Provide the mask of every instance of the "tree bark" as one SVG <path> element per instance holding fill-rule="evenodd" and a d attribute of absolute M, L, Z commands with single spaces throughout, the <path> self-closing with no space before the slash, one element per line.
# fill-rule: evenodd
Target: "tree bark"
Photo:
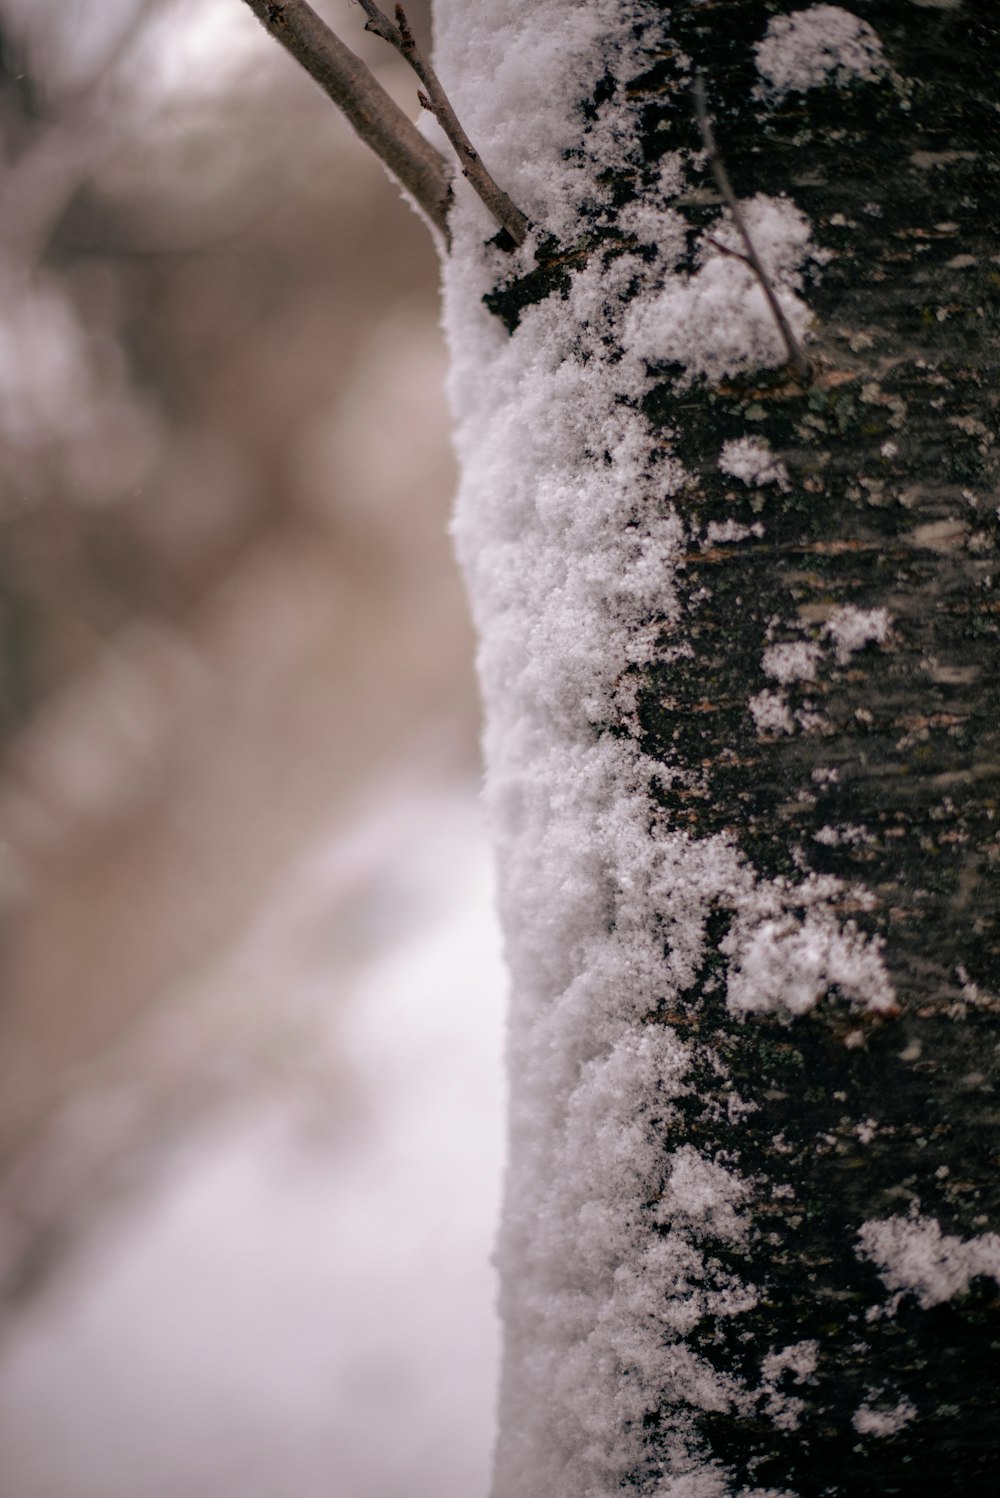
<path fill-rule="evenodd" d="M 997 539 L 997 222 L 1000 132 L 995 83 L 1000 21 L 975 5 L 868 0 L 853 11 L 741 0 L 493 7 L 492 18 L 449 0 L 439 4 L 441 76 L 467 62 L 455 105 L 541 234 L 509 258 L 467 194 L 455 206 L 446 293 L 464 482 L 455 529 L 482 637 L 488 798 L 500 848 L 501 906 L 512 976 L 511 1153 L 500 1259 L 506 1337 L 496 1498 L 644 1493 L 678 1497 L 993 1493 L 998 1452 L 998 1127 L 1000 671 Z M 716 247 L 735 245 L 700 142 L 690 86 L 700 71 L 733 190 L 769 252 L 782 303 L 807 331 L 811 379 L 793 376 L 752 279 Z M 560 126 L 530 67 L 560 36 L 575 89 Z M 522 71 L 517 102 L 484 100 L 475 51 Z"/>

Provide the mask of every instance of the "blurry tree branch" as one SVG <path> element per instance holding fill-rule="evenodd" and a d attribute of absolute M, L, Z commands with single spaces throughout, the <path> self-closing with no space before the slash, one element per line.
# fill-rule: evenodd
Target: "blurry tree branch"
<path fill-rule="evenodd" d="M 358 135 L 368 144 L 414 200 L 435 230 L 449 243 L 447 215 L 451 200 L 450 171 L 442 154 L 424 138 L 367 67 L 321 19 L 305 0 L 244 0 L 264 27 L 303 67 L 346 116 Z"/>

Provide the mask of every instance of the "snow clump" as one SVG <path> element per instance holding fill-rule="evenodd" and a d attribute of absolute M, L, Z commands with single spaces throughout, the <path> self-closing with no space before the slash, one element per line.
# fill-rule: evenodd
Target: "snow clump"
<path fill-rule="evenodd" d="M 922 1309 L 927 1309 L 968 1291 L 971 1281 L 978 1276 L 987 1276 L 1000 1283 L 1000 1234 L 988 1233 L 967 1239 L 943 1234 L 937 1218 L 915 1215 L 865 1221 L 859 1232 L 859 1255 L 874 1262 L 885 1285 L 893 1291 L 914 1293 Z"/>
<path fill-rule="evenodd" d="M 813 834 L 813 840 L 822 845 L 833 847 L 860 845 L 870 840 L 870 834 L 865 827 L 854 824 L 844 824 L 838 827 L 826 825 Z"/>
<path fill-rule="evenodd" d="M 791 1374 L 797 1383 L 807 1382 L 816 1371 L 818 1364 L 819 1344 L 814 1339 L 788 1345 L 782 1351 L 769 1353 L 762 1362 L 762 1392 L 766 1397 L 765 1412 L 779 1430 L 797 1430 L 805 1405 L 804 1400 L 781 1391 L 779 1387 L 784 1374 Z"/>
<path fill-rule="evenodd" d="M 889 636 L 892 619 L 885 608 L 863 610 L 848 604 L 835 609 L 824 626 L 824 633 L 830 636 L 836 648 L 838 665 L 844 666 L 852 655 L 870 643 L 884 645 Z"/>
<path fill-rule="evenodd" d="M 774 482 L 784 493 L 790 488 L 788 472 L 783 462 L 776 458 L 767 441 L 754 437 L 744 437 L 725 441 L 719 459 L 719 467 L 722 472 L 740 479 L 745 485 L 758 487 Z"/>
<path fill-rule="evenodd" d="M 779 693 L 771 691 L 763 691 L 750 698 L 748 705 L 759 734 L 769 734 L 794 733 L 795 723 L 784 697 Z"/>
<path fill-rule="evenodd" d="M 709 521 L 702 544 L 703 549 L 720 544 L 740 542 L 751 537 L 761 538 L 764 534 L 764 527 L 759 521 L 751 525 L 744 525 L 730 518 L 722 522 Z"/>
<path fill-rule="evenodd" d="M 881 940 L 866 936 L 850 922 L 841 924 L 820 899 L 829 898 L 829 887 L 822 879 L 787 892 L 788 902 L 815 899 L 817 903 L 802 915 L 780 907 L 780 880 L 761 886 L 759 900 L 740 910 L 722 949 L 732 958 L 727 990 L 727 1007 L 738 1015 L 775 1010 L 798 1016 L 811 1010 L 835 987 L 844 997 L 873 1012 L 889 1012 L 896 1006 L 895 992 L 883 961 Z"/>
<path fill-rule="evenodd" d="M 839 86 L 855 78 L 871 82 L 886 66 L 881 42 L 872 27 L 858 16 L 840 7 L 822 4 L 787 15 L 771 18 L 764 39 L 755 46 L 758 73 L 762 81 L 757 90 L 758 95 L 776 99 L 794 91 L 802 92 L 832 82 Z"/>
<path fill-rule="evenodd" d="M 762 663 L 765 673 L 785 685 L 798 681 L 810 681 L 815 679 L 821 651 L 818 645 L 806 641 L 781 642 L 768 647 L 763 652 Z"/>
<path fill-rule="evenodd" d="M 697 255 L 699 269 L 690 276 L 671 276 L 659 295 L 634 302 L 626 320 L 627 345 L 649 364 L 683 364 L 682 384 L 701 374 L 712 382 L 751 369 L 781 366 L 788 360 L 787 350 L 760 282 L 739 254 L 742 248 L 735 229 L 724 221 L 703 237 Z M 740 205 L 744 221 L 795 337 L 804 342 L 811 322 L 811 312 L 797 293 L 802 288 L 801 268 L 810 253 L 809 221 L 789 199 L 758 195 Z"/>
<path fill-rule="evenodd" d="M 895 1434 L 913 1420 L 917 1413 L 915 1406 L 909 1400 L 903 1399 L 891 1409 L 879 1409 L 867 1404 L 861 1405 L 852 1418 L 852 1423 L 859 1434 L 883 1437 Z"/>

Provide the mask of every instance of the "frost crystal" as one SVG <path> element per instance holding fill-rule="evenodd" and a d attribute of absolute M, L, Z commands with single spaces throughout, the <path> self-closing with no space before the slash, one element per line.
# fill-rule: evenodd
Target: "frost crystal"
<path fill-rule="evenodd" d="M 657 1215 L 660 1220 L 669 1221 L 679 1217 L 698 1224 L 709 1235 L 735 1245 L 745 1242 L 749 1225 L 745 1218 L 741 1218 L 738 1209 L 749 1195 L 749 1186 L 744 1180 L 702 1156 L 693 1148 L 687 1146 L 675 1151 L 663 1200 Z"/>
<path fill-rule="evenodd" d="M 762 1371 L 766 1381 L 776 1383 L 783 1372 L 787 1370 L 795 1375 L 798 1380 L 805 1380 L 815 1373 L 818 1363 L 819 1344 L 814 1340 L 808 1340 L 788 1346 L 779 1353 L 771 1353 L 763 1362 Z"/>
<path fill-rule="evenodd" d="M 774 17 L 769 23 L 764 39 L 756 45 L 757 69 L 763 81 L 757 92 L 772 98 L 780 97 L 792 91 L 803 91 L 832 82 L 840 85 L 854 78 L 873 80 L 885 67 L 881 42 L 872 27 L 858 16 L 837 6 L 816 5 L 787 16 Z"/>
<path fill-rule="evenodd" d="M 859 1254 L 877 1264 L 882 1281 L 890 1290 L 913 1293 L 925 1309 L 968 1291 L 971 1281 L 978 1276 L 987 1276 L 1000 1283 L 1000 1234 L 988 1233 L 965 1240 L 953 1235 L 944 1235 L 936 1218 L 921 1216 L 897 1216 L 865 1222 L 859 1232 Z"/>

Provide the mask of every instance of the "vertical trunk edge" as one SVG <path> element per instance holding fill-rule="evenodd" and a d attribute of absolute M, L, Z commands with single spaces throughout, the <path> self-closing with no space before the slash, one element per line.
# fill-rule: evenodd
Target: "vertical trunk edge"
<path fill-rule="evenodd" d="M 537 0 L 531 6 L 437 0 L 438 62 L 462 118 L 538 231 L 512 256 L 495 247 L 482 205 L 460 192 L 444 286 L 462 483 L 454 529 L 481 639 L 487 798 L 498 850 L 501 913 L 512 980 L 510 1158 L 499 1253 L 505 1346 L 495 1497 L 822 1498 L 993 1493 L 998 1453 L 998 1116 L 1000 699 L 997 414 L 1000 19 L 978 6 L 859 0 L 849 7 L 713 0 Z M 689 97 L 695 71 L 703 72 L 720 150 L 750 232 L 813 371 L 807 382 L 784 368 L 784 346 L 715 188 Z"/>

